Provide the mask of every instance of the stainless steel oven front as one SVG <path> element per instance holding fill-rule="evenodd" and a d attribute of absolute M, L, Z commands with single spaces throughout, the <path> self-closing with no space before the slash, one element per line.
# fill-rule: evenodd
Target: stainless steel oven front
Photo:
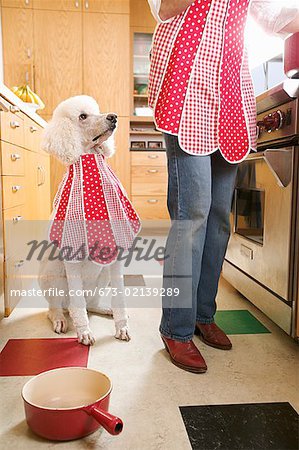
<path fill-rule="evenodd" d="M 237 177 L 231 216 L 232 233 L 226 255 L 226 261 L 224 265 L 225 278 L 229 279 L 235 276 L 231 270 L 233 266 L 238 269 L 238 275 L 232 284 L 284 329 L 289 333 L 291 324 L 291 308 L 292 296 L 290 290 L 291 282 L 290 277 L 292 230 L 292 215 L 294 164 L 294 154 L 299 149 L 291 145 L 283 148 L 274 148 L 250 154 L 247 159 L 240 164 Z M 277 308 L 277 300 L 282 308 Z"/>

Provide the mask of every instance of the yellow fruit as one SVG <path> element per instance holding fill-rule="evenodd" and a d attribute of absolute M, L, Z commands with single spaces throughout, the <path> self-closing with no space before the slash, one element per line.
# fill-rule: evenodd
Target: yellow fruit
<path fill-rule="evenodd" d="M 41 110 L 42 109 L 46 106 L 45 105 L 38 95 L 35 93 L 31 91 L 30 94 L 33 96 L 34 100 L 35 103 L 40 106 Z"/>

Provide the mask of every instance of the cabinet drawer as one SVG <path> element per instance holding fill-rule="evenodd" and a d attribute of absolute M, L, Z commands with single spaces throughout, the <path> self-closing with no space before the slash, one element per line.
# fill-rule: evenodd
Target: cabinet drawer
<path fill-rule="evenodd" d="M 166 153 L 164 152 L 151 152 L 145 151 L 147 152 L 131 152 L 131 161 L 133 166 L 138 165 L 138 166 L 142 165 L 159 166 L 166 166 L 167 162 L 166 161 Z"/>
<path fill-rule="evenodd" d="M 0 116 L 1 124 L 1 140 L 20 146 L 24 147 L 24 121 L 22 115 L 10 112 L 1 112 L 1 118 Z"/>
<path fill-rule="evenodd" d="M 11 208 L 15 206 L 21 205 L 25 203 L 25 196 L 24 177 L 6 176 L 2 176 L 3 196 L 3 209 Z"/>
<path fill-rule="evenodd" d="M 7 143 L 2 141 L 1 145 L 2 161 L 2 175 L 24 175 L 25 164 L 24 163 L 24 151 L 21 147 L 17 147 L 12 144 Z"/>
<path fill-rule="evenodd" d="M 18 291 L 21 291 L 23 288 L 23 283 L 24 279 L 23 274 L 25 261 L 17 257 L 5 261 L 5 315 L 8 316 L 17 304 L 21 298 L 21 295 L 18 295 Z"/>
<path fill-rule="evenodd" d="M 132 195 L 166 195 L 167 191 L 167 172 L 166 167 L 156 166 L 132 166 Z"/>
<path fill-rule="evenodd" d="M 169 219 L 169 216 L 167 208 L 167 196 L 155 196 L 151 197 L 147 196 L 132 196 L 132 202 L 138 213 L 141 219 L 146 220 L 150 220 Z"/>
<path fill-rule="evenodd" d="M 23 225 L 26 218 L 25 215 L 25 205 L 21 205 L 16 207 L 7 209 L 3 211 L 4 233 L 5 259 L 9 259 L 14 255 L 18 255 L 22 253 L 27 241 L 24 235 L 24 227 Z"/>
<path fill-rule="evenodd" d="M 32 151 L 38 152 L 40 151 L 40 147 L 42 128 L 37 124 L 29 118 L 25 117 L 24 124 L 24 144 L 25 148 Z"/>

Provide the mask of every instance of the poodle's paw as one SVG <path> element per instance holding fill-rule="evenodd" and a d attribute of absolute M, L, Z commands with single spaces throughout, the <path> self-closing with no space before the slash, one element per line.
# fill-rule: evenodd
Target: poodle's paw
<path fill-rule="evenodd" d="M 48 315 L 48 317 L 52 323 L 54 332 L 58 334 L 65 333 L 66 333 L 68 328 L 68 324 L 67 320 L 63 314 L 61 313 L 57 313 L 49 312 Z"/>
<path fill-rule="evenodd" d="M 78 342 L 88 346 L 89 345 L 94 345 L 95 341 L 95 339 L 90 329 L 88 328 L 84 330 L 77 330 Z"/>
<path fill-rule="evenodd" d="M 126 320 L 122 320 L 120 321 L 115 323 L 116 332 L 115 337 L 117 339 L 125 341 L 130 341 L 131 337 L 129 332 L 129 328 L 128 324 Z"/>

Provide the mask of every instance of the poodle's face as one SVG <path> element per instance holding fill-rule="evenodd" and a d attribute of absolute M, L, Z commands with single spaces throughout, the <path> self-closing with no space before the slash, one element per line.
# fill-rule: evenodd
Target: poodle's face
<path fill-rule="evenodd" d="M 82 95 L 70 98 L 58 105 L 53 114 L 53 118 L 45 130 L 42 148 L 46 151 L 53 154 L 66 164 L 70 164 L 77 160 L 80 155 L 84 153 L 89 153 L 102 152 L 107 156 L 111 156 L 113 152 L 113 143 L 111 137 L 117 125 L 117 115 L 112 113 L 101 114 L 97 102 L 91 97 Z"/>

